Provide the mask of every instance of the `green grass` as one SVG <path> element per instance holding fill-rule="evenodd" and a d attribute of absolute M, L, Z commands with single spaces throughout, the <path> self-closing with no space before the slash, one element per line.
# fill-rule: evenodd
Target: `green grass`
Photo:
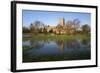
<path fill-rule="evenodd" d="M 88 35 L 83 34 L 71 35 L 52 35 L 48 34 L 46 35 L 41 34 L 37 35 L 31 35 L 31 37 L 23 37 L 23 41 L 28 40 L 56 40 L 61 41 L 74 39 L 78 39 L 82 40 L 86 39 L 90 39 L 90 36 Z"/>

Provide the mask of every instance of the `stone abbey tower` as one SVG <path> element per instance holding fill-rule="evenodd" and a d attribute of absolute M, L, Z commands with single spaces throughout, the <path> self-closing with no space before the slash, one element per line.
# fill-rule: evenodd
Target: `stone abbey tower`
<path fill-rule="evenodd" d="M 64 26 L 65 24 L 65 19 L 63 18 L 59 18 L 59 24 L 60 26 Z"/>

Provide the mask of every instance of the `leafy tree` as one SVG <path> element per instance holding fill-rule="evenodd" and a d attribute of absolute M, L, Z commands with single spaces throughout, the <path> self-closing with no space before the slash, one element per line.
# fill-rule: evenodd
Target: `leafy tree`
<path fill-rule="evenodd" d="M 29 28 L 24 26 L 23 29 L 23 33 L 29 33 L 30 31 L 30 29 Z"/>
<path fill-rule="evenodd" d="M 86 24 L 82 26 L 82 32 L 85 33 L 89 33 L 90 31 L 90 26 L 87 24 Z"/>

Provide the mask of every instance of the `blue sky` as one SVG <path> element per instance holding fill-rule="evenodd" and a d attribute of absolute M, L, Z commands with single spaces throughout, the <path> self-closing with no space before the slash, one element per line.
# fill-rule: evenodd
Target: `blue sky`
<path fill-rule="evenodd" d="M 91 14 L 89 13 L 85 13 L 71 12 L 58 12 L 46 11 L 42 11 L 28 10 L 23 10 L 22 14 L 23 20 L 22 18 L 23 22 L 23 26 L 26 26 L 27 27 L 31 25 L 29 24 L 37 20 L 42 22 L 46 25 L 56 26 L 58 23 L 59 18 L 64 18 L 65 20 L 66 21 L 76 19 L 76 18 L 80 20 L 81 23 L 79 24 L 83 25 L 86 24 L 91 25 Z"/>

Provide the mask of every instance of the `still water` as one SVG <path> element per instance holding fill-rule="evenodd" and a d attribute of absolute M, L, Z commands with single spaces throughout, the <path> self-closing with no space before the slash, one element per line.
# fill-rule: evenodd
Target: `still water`
<path fill-rule="evenodd" d="M 73 39 L 73 40 L 57 41 L 44 40 L 40 41 L 30 41 L 32 40 L 23 41 L 23 62 L 35 62 L 48 61 L 52 61 L 67 60 L 81 60 L 88 59 L 92 58 L 89 56 L 91 56 L 90 41 L 88 40 L 83 40 Z"/>

